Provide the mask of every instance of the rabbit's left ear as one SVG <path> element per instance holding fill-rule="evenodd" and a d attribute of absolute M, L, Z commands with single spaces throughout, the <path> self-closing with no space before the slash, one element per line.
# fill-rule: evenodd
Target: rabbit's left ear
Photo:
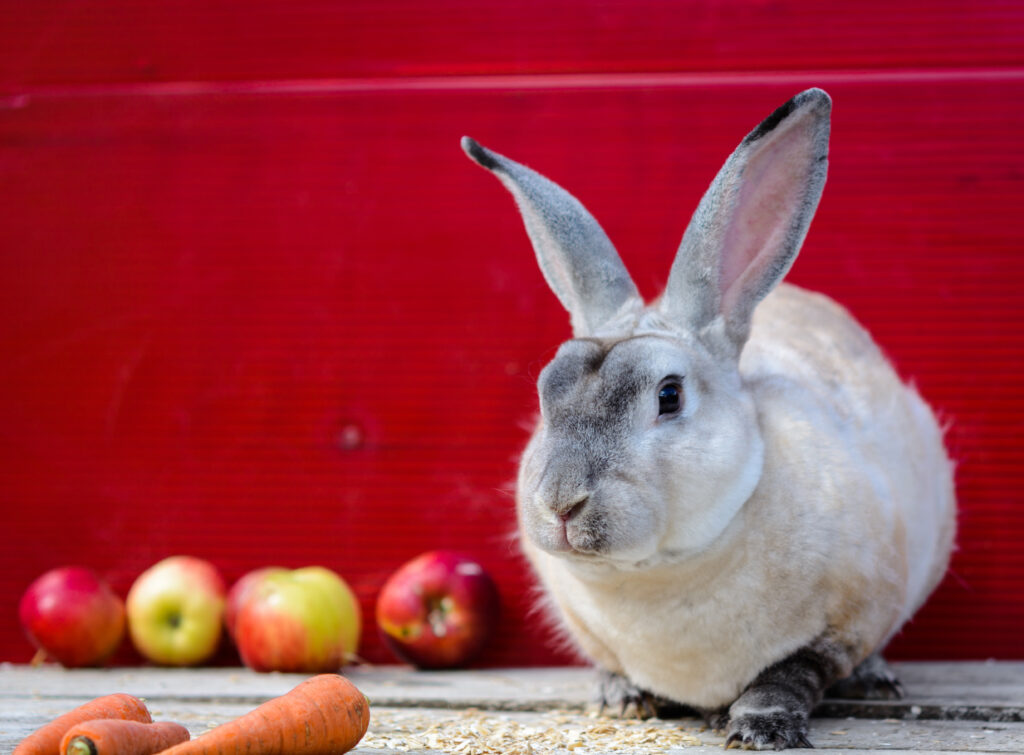
<path fill-rule="evenodd" d="M 469 157 L 483 167 L 493 172 L 514 196 L 542 271 L 550 287 L 570 314 L 574 335 L 579 338 L 592 335 L 624 309 L 643 306 L 637 289 L 610 240 L 598 223 L 576 198 L 550 180 L 530 169 L 483 147 L 469 137 L 463 137 L 461 145 Z"/>
<path fill-rule="evenodd" d="M 786 274 L 800 249 L 821 195 L 826 178 L 831 101 L 824 91 L 812 88 L 797 95 L 757 126 L 730 156 L 701 201 L 682 239 L 664 294 L 658 305 L 660 311 L 677 325 L 705 333 L 720 317 L 727 343 L 738 354 L 747 338 L 754 307 Z"/>

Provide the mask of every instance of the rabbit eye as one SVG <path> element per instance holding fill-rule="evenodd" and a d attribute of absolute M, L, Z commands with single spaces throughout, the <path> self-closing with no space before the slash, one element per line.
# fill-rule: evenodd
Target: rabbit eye
<path fill-rule="evenodd" d="M 680 379 L 673 378 L 663 383 L 659 389 L 658 395 L 659 405 L 659 416 L 666 415 L 675 414 L 679 412 L 682 406 L 682 388 Z"/>

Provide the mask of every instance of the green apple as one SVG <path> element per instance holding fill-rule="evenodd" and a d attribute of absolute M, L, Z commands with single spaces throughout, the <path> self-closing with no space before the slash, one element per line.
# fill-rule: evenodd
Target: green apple
<path fill-rule="evenodd" d="M 243 662 L 252 669 L 260 671 L 323 672 L 337 670 L 356 653 L 361 626 L 359 606 L 352 591 L 339 575 L 324 567 L 312 566 L 293 570 L 271 568 L 252 578 L 240 596 L 233 620 L 233 636 Z"/>
<path fill-rule="evenodd" d="M 226 589 L 224 581 L 217 569 L 208 561 L 190 556 L 174 556 L 163 560 L 146 570 L 135 580 L 127 596 L 126 607 L 130 637 L 137 650 L 147 659 L 157 664 L 182 666 L 197 665 L 208 659 L 216 650 L 221 638 Z"/>

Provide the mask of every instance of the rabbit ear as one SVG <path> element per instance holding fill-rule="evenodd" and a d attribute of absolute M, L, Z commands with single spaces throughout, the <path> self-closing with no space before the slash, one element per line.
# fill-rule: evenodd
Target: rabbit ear
<path fill-rule="evenodd" d="M 553 182 L 528 168 L 487 149 L 465 136 L 461 143 L 466 154 L 481 166 L 493 172 L 514 196 L 544 275 L 549 285 L 570 314 L 574 334 L 578 337 L 592 335 L 628 304 L 642 305 L 638 291 L 610 240 L 597 222 L 577 199 Z"/>
<path fill-rule="evenodd" d="M 737 355 L 747 339 L 754 307 L 783 278 L 797 255 L 819 201 L 826 177 L 831 100 L 820 88 L 802 92 L 779 108 L 750 133 L 726 162 L 701 201 L 682 239 L 659 310 L 674 322 L 702 332 L 719 321 L 727 340 Z"/>

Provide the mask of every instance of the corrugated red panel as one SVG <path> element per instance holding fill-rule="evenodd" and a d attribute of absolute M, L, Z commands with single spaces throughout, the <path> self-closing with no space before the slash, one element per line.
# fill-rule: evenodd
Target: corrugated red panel
<path fill-rule="evenodd" d="M 84 83 L 335 78 L 365 76 L 650 71 L 757 71 L 1021 65 L 1024 60 L 1024 20 L 1016 3 L 999 0 L 862 0 L 858 3 L 768 2 L 761 0 L 682 0 L 675 2 L 620 0 L 520 0 L 516 2 L 468 2 L 464 0 L 347 0 L 341 3 L 322 0 L 249 0 L 241 13 L 236 4 L 225 0 L 187 0 L 180 2 L 36 0 L 6 6 L 0 34 L 0 84 Z"/>
<path fill-rule="evenodd" d="M 996 4 L 886 5 L 887 18 L 915 18 L 928 34 L 855 20 L 852 11 L 750 3 L 691 9 L 708 48 L 673 47 L 668 5 L 556 3 L 540 27 L 533 4 L 441 5 L 417 43 L 409 35 L 425 10 L 352 3 L 327 8 L 257 2 L 232 33 L 218 32 L 230 16 L 216 6 L 51 3 L 19 7 L 0 35 L 0 62 L 11 92 L 0 107 L 0 349 L 0 532 L 0 658 L 23 661 L 32 656 L 13 615 L 16 598 L 36 573 L 68 561 L 93 564 L 125 592 L 135 574 L 162 556 L 182 551 L 210 558 L 231 578 L 260 565 L 324 563 L 350 579 L 369 618 L 380 582 L 403 560 L 430 547 L 454 547 L 478 556 L 498 577 L 506 619 L 485 664 L 529 664 L 562 661 L 531 614 L 531 583 L 513 542 L 511 481 L 534 408 L 534 378 L 568 330 L 565 315 L 546 288 L 508 195 L 462 156 L 457 139 L 466 133 L 539 169 L 575 192 L 602 221 L 646 295 L 657 294 L 690 212 L 722 160 L 751 126 L 789 95 L 813 83 L 829 90 L 835 102 L 830 183 L 792 280 L 830 293 L 853 309 L 949 422 L 962 502 L 960 546 L 950 578 L 894 647 L 900 657 L 1022 657 L 1024 508 L 1019 493 L 1024 472 L 1024 330 L 1021 201 L 1024 196 L 1024 71 L 1019 66 L 1020 8 Z M 312 80 L 321 76 L 576 70 L 584 76 Z M 363 652 L 373 662 L 390 659 L 369 626 Z M 622 43 L 602 49 L 587 31 L 600 22 Z M 330 48 L 327 41 L 345 12 L 358 21 Z M 506 25 L 488 39 L 467 32 L 498 19 Z M 146 53 L 158 65 L 140 73 L 126 64 Z M 772 18 L 781 37 L 755 31 L 757 18 Z M 747 18 L 730 36 L 722 31 L 728 14 Z M 783 23 L 803 13 L 805 27 Z M 742 73 L 793 67 L 790 73 Z"/>

